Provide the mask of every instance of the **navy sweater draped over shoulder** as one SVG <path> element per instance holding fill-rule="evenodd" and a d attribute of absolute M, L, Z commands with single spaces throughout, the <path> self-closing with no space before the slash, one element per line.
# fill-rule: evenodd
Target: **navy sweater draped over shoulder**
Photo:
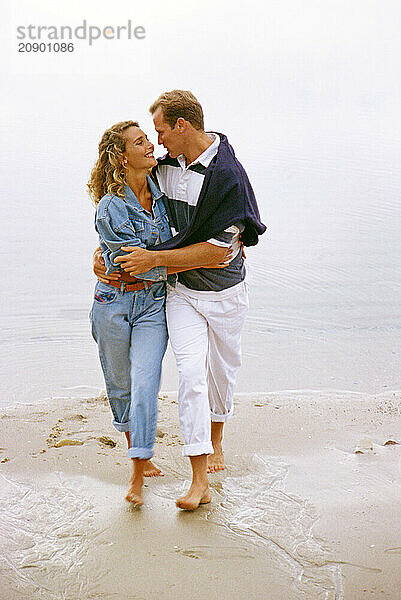
<path fill-rule="evenodd" d="M 168 241 L 148 248 L 150 250 L 165 250 L 184 247 L 195 243 L 204 242 L 238 222 L 242 221 L 245 228 L 241 235 L 241 240 L 245 246 L 252 246 L 258 244 L 258 236 L 266 232 L 266 227 L 261 221 L 255 196 L 247 175 L 243 167 L 236 157 L 233 149 L 224 134 L 218 133 L 220 140 L 218 151 L 205 172 L 204 180 L 196 207 L 189 224 Z M 167 155 L 157 161 L 160 165 L 167 164 L 172 159 Z"/>

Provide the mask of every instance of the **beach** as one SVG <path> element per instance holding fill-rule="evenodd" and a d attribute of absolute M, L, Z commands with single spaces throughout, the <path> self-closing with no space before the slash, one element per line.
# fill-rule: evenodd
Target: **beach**
<path fill-rule="evenodd" d="M 175 508 L 175 500 L 190 484 L 189 462 L 182 454 L 175 392 L 160 394 L 159 417 L 154 460 L 165 476 L 145 479 L 144 506 L 137 510 L 124 500 L 130 474 L 130 460 L 126 457 L 125 438 L 113 429 L 106 397 L 58 399 L 46 404 L 22 405 L 2 409 L 0 421 L 0 531 L 1 541 L 0 572 L 1 600 L 82 600 L 195 599 L 342 600 L 378 599 L 397 600 L 401 599 L 401 435 L 401 391 L 374 395 L 347 392 L 302 390 L 235 395 L 235 414 L 225 430 L 226 471 L 210 475 L 212 502 L 191 513 Z"/>
<path fill-rule="evenodd" d="M 1 54 L 7 87 L 0 100 L 3 114 L 2 267 L 7 269 L 0 296 L 0 600 L 401 600 L 401 184 L 399 132 L 401 92 L 397 75 L 401 70 L 399 2 L 20 2 L 5 4 Z M 125 500 L 132 463 L 127 459 L 125 437 L 113 427 L 104 393 L 104 379 L 88 316 L 96 282 L 91 257 L 100 240 L 94 227 L 94 205 L 86 192 L 102 131 L 125 118 L 138 121 L 160 157 L 164 156 L 148 106 L 163 92 L 177 88 L 192 90 L 205 110 L 205 130 L 226 135 L 252 184 L 266 232 L 255 247 L 246 247 L 247 282 L 250 288 L 250 309 L 242 334 L 242 365 L 236 381 L 235 412 L 225 431 L 226 471 L 210 475 L 212 502 L 193 512 L 178 511 L 174 500 L 188 489 L 191 475 L 188 458 L 182 457 L 182 436 L 178 425 L 178 374 L 169 346 L 164 359 L 154 460 L 165 476 L 145 480 L 144 507 L 136 509 Z M 101 27 L 101 38 L 67 40 L 68 32 L 86 23 Z M 146 36 L 141 40 L 118 39 L 113 33 L 131 23 L 144 25 Z M 39 46 L 31 37 L 22 52 L 19 29 L 43 27 Z M 66 41 L 73 43 L 73 52 L 47 36 L 49 28 L 65 28 Z"/>

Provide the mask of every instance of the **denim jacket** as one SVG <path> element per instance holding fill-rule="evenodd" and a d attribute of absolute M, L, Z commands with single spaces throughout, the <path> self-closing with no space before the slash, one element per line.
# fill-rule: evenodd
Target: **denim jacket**
<path fill-rule="evenodd" d="M 171 238 L 171 232 L 163 200 L 164 195 L 147 175 L 148 183 L 152 198 L 153 219 L 151 214 L 143 208 L 128 185 L 124 185 L 125 199 L 120 198 L 112 194 L 105 194 L 97 206 L 95 221 L 95 228 L 98 233 L 102 255 L 105 261 L 107 275 L 120 269 L 119 263 L 114 263 L 114 258 L 128 253 L 121 250 L 121 246 L 139 246 L 145 248 L 167 240 Z M 135 277 L 152 281 L 167 280 L 166 267 L 155 267 L 144 273 L 135 275 Z"/>

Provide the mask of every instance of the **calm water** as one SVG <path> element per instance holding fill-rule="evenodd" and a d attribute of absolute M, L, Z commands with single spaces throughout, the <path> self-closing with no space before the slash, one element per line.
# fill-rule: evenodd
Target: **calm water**
<path fill-rule="evenodd" d="M 391 159 L 382 170 L 365 156 L 365 168 L 347 158 L 312 156 L 309 161 L 287 148 L 281 157 L 276 152 L 267 162 L 269 177 L 257 176 L 262 163 L 249 157 L 247 165 L 255 184 L 264 220 L 270 227 L 259 246 L 248 250 L 248 256 L 252 295 L 250 311 L 243 338 L 243 365 L 238 382 L 238 391 L 261 391 L 287 389 L 342 389 L 373 392 L 400 388 L 400 260 L 398 192 Z M 8 275 L 2 296 L 0 352 L 2 404 L 33 401 L 61 395 L 88 395 L 103 387 L 95 345 L 90 336 L 88 316 L 94 282 L 91 272 L 91 253 L 96 244 L 96 237 L 92 231 L 92 210 L 80 186 L 79 177 L 74 177 L 55 198 L 52 185 L 41 182 L 41 205 L 29 204 L 21 207 L 22 220 L 14 227 L 6 230 L 4 248 L 12 248 L 12 254 L 2 253 Z M 167 355 L 162 389 L 177 389 L 176 374 L 172 355 Z M 70 208 L 67 198 L 80 197 Z"/>
<path fill-rule="evenodd" d="M 31 57 L 29 67 L 11 51 L 6 65 L 8 90 L 1 100 L 4 125 L 2 172 L 2 244 L 0 248 L 3 270 L 0 321 L 0 403 L 4 405 L 66 395 L 89 395 L 104 387 L 95 345 L 90 336 L 88 317 L 94 283 L 90 259 L 96 243 L 92 207 L 84 190 L 100 135 L 109 124 L 127 118 L 137 119 L 155 142 L 147 106 L 162 90 L 180 87 L 194 90 L 205 106 L 207 128 L 225 132 L 251 177 L 268 231 L 257 247 L 248 250 L 252 294 L 251 307 L 243 338 L 243 364 L 236 387 L 241 392 L 292 389 L 337 389 L 373 392 L 401 388 L 400 352 L 401 250 L 399 230 L 401 207 L 399 84 L 394 75 L 401 68 L 397 3 L 389 2 L 385 12 L 379 2 L 357 4 L 367 11 L 349 10 L 348 4 L 334 3 L 329 7 L 337 19 L 327 19 L 318 3 L 307 0 L 301 12 L 292 4 L 274 5 L 270 20 L 243 23 L 240 3 L 230 3 L 230 12 L 224 11 L 225 2 L 198 28 L 197 15 L 189 13 L 165 22 L 154 14 L 147 14 L 150 34 L 142 48 L 150 53 L 142 62 L 121 44 L 121 48 L 132 60 L 132 78 L 109 68 L 106 87 L 102 61 L 111 45 L 102 41 L 89 51 L 81 69 L 78 54 L 72 70 L 65 57 L 52 66 Z M 237 44 L 239 28 L 245 28 L 243 45 L 226 45 L 224 35 L 214 36 L 212 46 L 205 49 L 205 63 L 194 62 L 199 56 L 196 46 L 215 23 Z M 178 388 L 173 357 L 166 355 L 163 390 Z M 180 55 L 180 75 L 173 69 L 179 46 L 188 50 Z M 226 64 L 235 59 L 235 78 Z M 105 3 L 99 16 L 111 18 Z"/>

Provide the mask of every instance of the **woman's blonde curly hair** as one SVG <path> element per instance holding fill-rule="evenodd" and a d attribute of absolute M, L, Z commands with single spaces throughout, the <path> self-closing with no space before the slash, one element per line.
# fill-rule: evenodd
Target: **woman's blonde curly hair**
<path fill-rule="evenodd" d="M 134 126 L 139 127 L 138 122 L 132 121 L 124 121 L 115 124 L 105 131 L 99 144 L 99 157 L 91 173 L 90 179 L 87 185 L 90 194 L 96 206 L 105 194 L 110 193 L 122 198 L 124 197 L 123 187 L 125 182 L 125 169 L 123 164 L 122 157 L 126 147 L 126 139 L 123 133 L 126 129 Z"/>

